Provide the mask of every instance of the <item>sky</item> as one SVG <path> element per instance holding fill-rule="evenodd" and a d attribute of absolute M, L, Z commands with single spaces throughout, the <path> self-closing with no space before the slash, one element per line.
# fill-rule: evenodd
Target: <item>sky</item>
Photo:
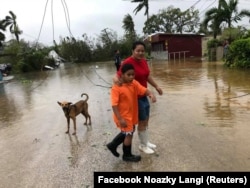
<path fill-rule="evenodd" d="M 132 17 L 135 25 L 135 29 L 138 34 L 143 35 L 142 31 L 146 17 L 144 14 L 144 9 L 135 15 L 133 11 L 137 7 L 138 3 L 131 3 L 130 0 L 1 0 L 0 15 L 0 19 L 4 19 L 6 15 L 9 15 L 10 9 L 17 17 L 17 22 L 23 33 L 20 37 L 26 41 L 36 42 L 37 41 L 46 45 L 53 45 L 53 40 L 60 41 L 60 37 L 65 37 L 70 36 L 70 32 L 76 39 L 81 39 L 83 34 L 87 34 L 88 37 L 93 38 L 97 38 L 103 29 L 108 29 L 117 32 L 118 36 L 123 36 L 124 32 L 122 20 L 129 13 Z M 149 15 L 156 14 L 162 9 L 164 9 L 171 5 L 182 10 L 185 10 L 193 6 L 200 11 L 200 18 L 204 17 L 204 13 L 209 9 L 218 5 L 218 0 L 149 0 Z M 239 11 L 250 6 L 250 0 L 239 0 Z M 249 28 L 250 24 L 247 20 L 243 20 L 242 25 Z M 14 37 L 8 33 L 10 32 L 5 32 L 7 39 L 8 40 Z"/>

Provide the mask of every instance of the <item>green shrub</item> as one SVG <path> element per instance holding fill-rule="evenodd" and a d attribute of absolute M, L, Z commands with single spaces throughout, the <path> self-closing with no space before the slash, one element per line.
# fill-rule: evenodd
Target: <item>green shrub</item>
<path fill-rule="evenodd" d="M 225 66 L 230 67 L 246 68 L 250 68 L 250 38 L 246 38 L 248 39 L 240 39 L 235 41 L 230 44 L 228 52 L 226 57 L 225 58 Z"/>

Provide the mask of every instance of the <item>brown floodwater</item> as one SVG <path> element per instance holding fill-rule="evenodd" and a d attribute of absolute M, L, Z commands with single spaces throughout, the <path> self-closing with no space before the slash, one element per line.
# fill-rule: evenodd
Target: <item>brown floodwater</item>
<path fill-rule="evenodd" d="M 121 158 L 116 158 L 104 147 L 118 132 L 112 120 L 112 114 L 109 97 L 112 78 L 115 73 L 115 67 L 113 62 L 98 62 L 90 64 L 75 64 L 69 63 L 61 64 L 59 68 L 52 71 L 15 75 L 14 79 L 9 82 L 0 85 L 0 146 L 1 150 L 0 165 L 1 187 L 52 187 L 93 187 L 93 172 L 98 171 L 250 171 L 250 165 L 250 70 L 233 70 L 225 68 L 221 62 L 178 61 L 174 62 L 159 61 L 151 60 L 150 65 L 152 75 L 163 90 L 164 94 L 160 97 L 153 88 L 149 87 L 157 96 L 157 102 L 151 105 L 151 113 L 149 129 L 151 141 L 157 145 L 155 154 L 151 155 L 141 154 L 138 148 L 138 137 L 135 133 L 133 144 L 133 153 L 142 155 L 142 160 L 138 163 L 126 163 Z M 89 112 L 92 117 L 92 127 L 83 126 L 84 118 L 77 115 L 77 135 L 65 134 L 66 128 L 66 120 L 62 110 L 56 101 L 66 100 L 75 102 L 81 99 L 80 95 L 85 92 L 89 94 Z M 117 150 L 122 153 L 121 146 Z M 73 129 L 71 125 L 71 134 Z"/>

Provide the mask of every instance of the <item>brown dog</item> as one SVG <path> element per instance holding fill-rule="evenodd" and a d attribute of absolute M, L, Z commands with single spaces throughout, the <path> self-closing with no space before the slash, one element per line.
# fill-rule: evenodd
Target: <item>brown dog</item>
<path fill-rule="evenodd" d="M 63 101 L 65 102 L 58 102 L 57 100 L 57 103 L 61 106 L 67 120 L 67 128 L 68 128 L 66 132 L 67 134 L 69 133 L 70 123 L 70 117 L 73 121 L 74 125 L 74 131 L 72 135 L 75 135 L 76 133 L 76 116 L 80 114 L 80 113 L 84 116 L 86 121 L 85 121 L 84 125 L 87 125 L 87 120 L 89 120 L 89 125 L 91 125 L 91 117 L 88 112 L 88 105 L 87 100 L 88 102 L 89 97 L 86 93 L 82 93 L 81 96 L 81 98 L 84 94 L 86 97 L 86 99 L 85 100 L 81 100 L 74 104 L 72 104 L 72 102 Z"/>

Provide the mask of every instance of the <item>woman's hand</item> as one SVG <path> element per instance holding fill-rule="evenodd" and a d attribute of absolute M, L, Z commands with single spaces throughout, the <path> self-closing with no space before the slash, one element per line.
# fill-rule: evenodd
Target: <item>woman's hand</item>
<path fill-rule="evenodd" d="M 147 80 L 150 84 L 152 86 L 155 88 L 159 95 L 162 95 L 163 93 L 162 89 L 161 89 L 153 79 L 150 74 L 148 77 L 148 80 Z"/>
<path fill-rule="evenodd" d="M 113 83 L 120 86 L 122 85 L 122 79 L 119 78 L 117 74 L 113 77 Z"/>
<path fill-rule="evenodd" d="M 159 95 L 162 95 L 163 93 L 162 89 L 158 86 L 155 87 L 155 88 Z"/>

